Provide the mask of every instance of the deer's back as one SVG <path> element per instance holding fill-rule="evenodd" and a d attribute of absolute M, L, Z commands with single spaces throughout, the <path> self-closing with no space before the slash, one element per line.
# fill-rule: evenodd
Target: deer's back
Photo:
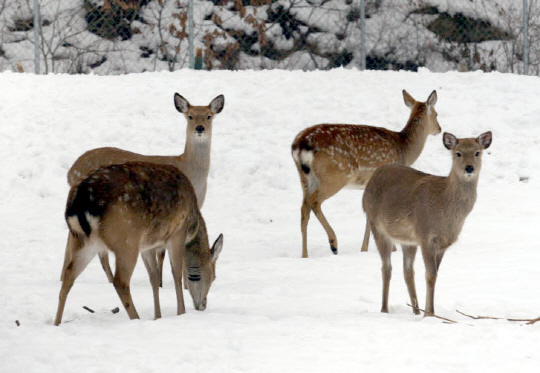
<path fill-rule="evenodd" d="M 187 224 L 196 226 L 199 215 L 195 194 L 188 178 L 179 171 L 176 167 L 168 165 L 159 165 L 141 162 L 129 162 L 129 163 L 104 166 L 97 169 L 79 184 L 72 188 L 65 215 L 73 204 L 77 195 L 87 195 L 85 202 L 87 211 L 101 221 L 99 229 L 101 238 L 112 248 L 124 244 L 121 242 L 108 242 L 112 240 L 132 240 L 135 246 L 151 247 L 164 242 L 172 235 Z"/>
<path fill-rule="evenodd" d="M 363 188 L 376 168 L 385 164 L 404 163 L 402 140 L 400 134 L 383 128 L 363 125 L 333 124 L 320 124 L 306 129 L 298 134 L 292 145 L 293 154 L 300 154 L 304 152 L 312 154 L 312 168 L 315 173 L 320 173 L 319 178 L 326 178 L 326 174 L 331 175 L 336 175 L 336 171 L 340 171 L 338 176 L 346 178 L 346 184 Z M 297 159 L 303 159 L 299 155 Z"/>
<path fill-rule="evenodd" d="M 121 164 L 129 162 L 149 162 L 153 163 L 178 166 L 178 157 L 170 156 L 148 156 L 128 151 L 113 147 L 104 147 L 88 151 L 81 155 L 74 163 L 68 172 L 68 182 L 70 186 L 74 185 L 85 179 L 88 175 L 102 166 L 117 164 Z"/>
<path fill-rule="evenodd" d="M 384 128 L 361 125 L 333 124 L 321 124 L 307 128 L 299 133 L 292 144 L 292 150 L 307 151 L 311 151 L 315 153 L 322 153 L 346 159 L 358 167 L 370 167 L 377 168 L 380 164 L 393 163 L 399 163 L 402 159 L 399 133 L 388 130 Z"/>

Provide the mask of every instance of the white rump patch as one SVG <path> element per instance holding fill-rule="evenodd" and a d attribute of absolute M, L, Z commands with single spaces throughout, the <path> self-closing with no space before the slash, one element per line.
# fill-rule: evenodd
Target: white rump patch
<path fill-rule="evenodd" d="M 84 235 L 84 232 L 82 228 L 79 223 L 78 217 L 75 215 L 71 216 L 70 215 L 67 219 L 67 222 L 71 230 L 79 235 Z"/>
<path fill-rule="evenodd" d="M 85 214 L 86 218 L 89 223 L 92 230 L 93 231 L 97 231 L 99 226 L 99 222 L 100 220 L 98 217 L 91 215 L 87 212 L 85 212 Z"/>
<path fill-rule="evenodd" d="M 293 157 L 296 162 L 297 163 L 306 165 L 310 167 L 313 161 L 314 156 L 312 151 L 304 150 L 295 150 L 293 153 Z"/>
<path fill-rule="evenodd" d="M 85 233 L 81 226 L 77 215 L 75 215 L 67 217 L 67 222 L 71 230 L 79 235 L 85 235 Z M 91 228 L 92 233 L 93 232 L 98 230 L 99 225 L 99 218 L 91 215 L 87 212 L 86 211 L 85 215 L 88 222 Z"/>
<path fill-rule="evenodd" d="M 300 162 L 299 153 L 301 152 L 297 149 L 292 151 L 292 156 L 295 162 L 295 163 L 299 164 Z"/>
<path fill-rule="evenodd" d="M 305 165 L 310 168 L 310 172 L 307 174 L 305 174 L 308 184 L 307 186 L 308 190 L 308 194 L 310 194 L 317 190 L 319 186 L 319 181 L 315 175 L 313 171 L 312 164 L 314 158 L 313 151 L 303 150 L 293 150 L 292 155 L 294 160 L 297 165 Z"/>

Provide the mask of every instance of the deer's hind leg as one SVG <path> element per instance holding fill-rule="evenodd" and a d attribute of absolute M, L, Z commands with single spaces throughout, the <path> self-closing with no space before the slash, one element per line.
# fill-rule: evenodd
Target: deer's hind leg
<path fill-rule="evenodd" d="M 365 232 L 361 249 L 361 252 L 367 252 L 368 250 L 369 241 L 371 229 L 370 227 L 370 223 L 368 218 L 366 214 L 366 223 Z"/>
<path fill-rule="evenodd" d="M 361 252 L 367 252 L 368 250 L 370 234 L 370 223 L 368 218 L 366 214 L 366 225 L 365 232 L 361 249 Z M 393 252 L 397 251 L 396 247 L 393 243 L 392 250 Z"/>
<path fill-rule="evenodd" d="M 338 254 L 338 243 L 337 236 L 326 218 L 321 208 L 322 203 L 334 195 L 347 185 L 349 180 L 344 176 L 340 174 L 334 176 L 328 180 L 325 179 L 320 181 L 315 191 L 314 191 L 306 198 L 308 206 L 309 206 L 327 233 L 331 251 L 336 255 Z"/>
<path fill-rule="evenodd" d="M 109 261 L 109 256 L 108 252 L 104 251 L 98 253 L 98 256 L 102 267 L 106 275 L 109 282 L 109 283 L 113 283 L 114 276 L 111 269 Z"/>
<path fill-rule="evenodd" d="M 65 258 L 62 273 L 62 284 L 59 296 L 59 302 L 54 325 L 58 326 L 61 322 L 68 294 L 73 285 L 75 280 L 86 267 L 96 253 L 95 249 L 88 245 L 88 237 L 78 237 L 69 232 L 65 254 Z"/>
<path fill-rule="evenodd" d="M 171 264 L 177 298 L 177 314 L 180 315 L 185 313 L 185 305 L 183 296 L 182 281 L 185 253 L 185 246 L 186 234 L 185 230 L 180 230 L 169 240 L 168 245 L 169 257 Z"/>
<path fill-rule="evenodd" d="M 384 233 L 380 232 L 372 224 L 372 231 L 377 247 L 379 253 L 382 261 L 382 269 L 383 291 L 381 312 L 388 313 L 388 307 L 389 289 L 391 277 L 392 270 L 391 259 L 392 248 L 393 246 L 392 242 Z"/>
<path fill-rule="evenodd" d="M 159 297 L 159 289 L 161 280 L 159 272 L 158 263 L 156 253 L 152 250 L 142 252 L 141 256 L 146 268 L 149 275 L 150 281 L 152 287 L 154 303 L 154 318 L 156 319 L 161 318 L 161 313 Z"/>
<path fill-rule="evenodd" d="M 308 256 L 307 241 L 307 230 L 310 216 L 311 212 L 311 209 L 308 204 L 305 197 L 304 196 L 301 208 L 301 222 L 302 244 L 302 258 L 307 258 Z"/>
<path fill-rule="evenodd" d="M 165 248 L 160 248 L 156 250 L 156 252 L 157 262 L 159 274 L 159 286 L 163 288 L 163 266 L 166 250 Z"/>
<path fill-rule="evenodd" d="M 130 248 L 128 242 L 126 242 L 126 247 L 121 247 L 117 246 L 113 248 L 116 258 L 116 267 L 113 284 L 118 295 L 130 319 L 138 319 L 139 316 L 133 303 L 130 291 L 130 282 L 137 260 L 139 251 L 138 248 Z"/>
<path fill-rule="evenodd" d="M 305 173 L 305 170 L 298 166 L 297 167 L 300 179 L 303 195 L 301 210 L 301 223 L 302 245 L 302 258 L 308 258 L 307 239 L 307 229 L 311 213 L 311 209 L 307 201 L 309 185 L 308 184 L 308 178 Z"/>
<path fill-rule="evenodd" d="M 403 255 L 403 262 L 404 274 L 405 280 L 410 298 L 411 304 L 413 311 L 416 315 L 420 314 L 418 302 L 415 285 L 415 281 L 414 262 L 417 250 L 417 246 L 402 245 Z"/>

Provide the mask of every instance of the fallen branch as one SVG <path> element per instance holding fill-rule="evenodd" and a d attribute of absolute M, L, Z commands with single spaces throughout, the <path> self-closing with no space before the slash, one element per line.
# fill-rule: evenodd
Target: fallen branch
<path fill-rule="evenodd" d="M 514 322 L 527 322 L 527 325 L 531 325 L 539 321 L 540 321 L 540 317 L 535 319 L 523 319 L 509 318 L 505 318 L 489 316 L 476 316 L 470 315 L 458 310 L 455 311 L 467 317 L 477 320 L 491 319 L 492 320 L 504 320 Z"/>
<path fill-rule="evenodd" d="M 458 323 L 457 321 L 453 320 L 443 317 L 439 316 L 434 314 L 433 317 L 440 319 L 447 322 L 448 323 Z M 417 309 L 425 314 L 425 310 L 419 308 Z M 412 308 L 414 308 L 413 306 L 407 303 L 408 306 Z"/>
<path fill-rule="evenodd" d="M 86 306 L 81 307 L 91 313 L 95 313 L 95 311 Z"/>

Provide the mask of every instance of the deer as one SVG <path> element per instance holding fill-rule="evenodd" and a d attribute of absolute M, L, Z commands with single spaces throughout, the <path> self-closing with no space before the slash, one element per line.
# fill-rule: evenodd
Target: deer
<path fill-rule="evenodd" d="M 65 210 L 65 217 L 69 230 L 65 259 L 66 265 L 63 273 L 58 307 L 54 323 L 57 327 L 61 322 L 68 294 L 76 279 L 96 254 L 108 250 L 115 254 L 116 266 L 113 285 L 130 319 L 139 318 L 130 293 L 130 280 L 140 253 L 148 272 L 153 292 L 155 320 L 161 317 L 159 298 L 159 275 L 156 254 L 156 249 L 164 247 L 168 250 L 176 289 L 178 315 L 185 313 L 182 285 L 182 265 L 186 264 L 188 288 L 196 310 L 203 311 L 207 305 L 207 295 L 215 278 L 217 260 L 223 245 L 222 233 L 210 249 L 205 222 L 198 206 L 195 192 L 189 180 L 176 166 L 139 162 L 129 162 L 125 164 L 102 166 L 70 189 Z"/>
<path fill-rule="evenodd" d="M 364 189 L 375 169 L 383 164 L 397 164 L 412 165 L 421 153 L 429 135 L 435 135 L 441 132 L 435 108 L 438 93 L 434 90 L 429 96 L 426 102 L 418 102 L 404 89 L 403 96 L 406 106 L 411 110 L 409 118 L 404 128 L 399 133 L 384 128 L 364 125 L 340 124 L 320 124 L 304 129 L 297 135 L 292 144 L 292 155 L 300 178 L 303 195 L 301 211 L 302 258 L 308 258 L 307 239 L 307 227 L 312 210 L 327 233 L 331 251 L 338 254 L 338 243 L 336 235 L 322 211 L 321 204 L 345 187 Z M 367 251 L 369 239 L 369 227 L 366 228 L 361 251 Z"/>
<path fill-rule="evenodd" d="M 482 152 L 492 144 L 492 133 L 488 131 L 475 138 L 457 138 L 449 133 L 443 133 L 443 145 L 452 152 L 452 166 L 448 177 L 431 175 L 403 165 L 383 165 L 375 171 L 368 183 L 363 194 L 363 206 L 382 261 L 383 294 L 381 312 L 388 313 L 388 295 L 392 269 L 391 260 L 392 244 L 400 244 L 403 251 L 403 259 L 404 275 L 414 314 L 420 314 L 416 292 L 414 276 L 414 262 L 418 245 L 420 245 L 426 271 L 426 302 L 424 316 L 434 316 L 434 293 L 439 267 L 446 250 L 457 240 L 466 219 L 473 208 L 477 197 L 477 186 L 482 163 Z"/>
<path fill-rule="evenodd" d="M 187 121 L 186 138 L 184 153 L 178 156 L 168 156 L 144 155 L 112 147 L 104 147 L 90 150 L 81 155 L 74 163 L 67 174 L 68 183 L 71 187 L 87 177 L 91 172 L 104 165 L 119 164 L 134 161 L 140 161 L 172 165 L 176 167 L 188 177 L 194 188 L 197 199 L 198 207 L 202 208 L 205 200 L 210 161 L 213 118 L 224 109 L 224 95 L 219 95 L 213 99 L 208 106 L 193 106 L 180 94 L 174 93 L 174 103 L 176 110 L 184 115 Z M 113 282 L 113 276 L 109 262 L 108 253 L 104 251 L 98 254 L 101 263 L 109 282 Z M 162 283 L 162 272 L 165 250 L 157 250 L 160 281 Z"/>

